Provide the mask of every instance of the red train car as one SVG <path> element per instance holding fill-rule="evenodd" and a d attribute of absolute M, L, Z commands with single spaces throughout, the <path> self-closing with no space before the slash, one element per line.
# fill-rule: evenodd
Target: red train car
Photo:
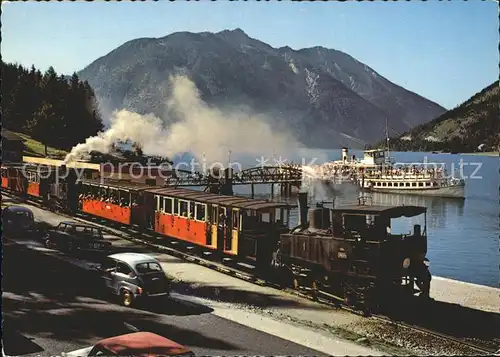
<path fill-rule="evenodd" d="M 141 227 L 147 227 L 146 207 L 144 200 L 143 190 L 152 186 L 139 183 L 135 183 L 121 180 L 81 180 L 79 186 L 79 200 L 80 210 L 85 213 L 100 217 L 126 225 L 137 225 Z"/>
<path fill-rule="evenodd" d="M 37 169 L 33 169 L 27 168 L 25 171 L 24 175 L 27 180 L 27 188 L 26 192 L 29 196 L 36 197 L 41 197 L 40 182 L 40 173 Z"/>
<path fill-rule="evenodd" d="M 27 182 L 26 178 L 23 174 L 24 171 L 22 166 L 18 165 L 3 165 L 2 168 L 2 188 L 12 191 L 19 194 L 25 194 L 27 191 Z"/>
<path fill-rule="evenodd" d="M 288 223 L 290 210 L 293 206 L 286 203 L 271 202 L 264 200 L 257 200 L 241 197 L 215 194 L 179 188 L 159 188 L 145 190 L 146 201 L 151 201 L 151 195 L 154 199 L 154 230 L 158 233 L 226 254 L 254 261 L 261 261 L 264 265 L 269 264 L 273 251 L 279 239 L 279 235 L 288 231 Z"/>
<path fill-rule="evenodd" d="M 9 180 L 8 179 L 8 172 L 7 168 L 2 166 L 1 169 L 1 187 L 5 189 L 8 189 Z"/>

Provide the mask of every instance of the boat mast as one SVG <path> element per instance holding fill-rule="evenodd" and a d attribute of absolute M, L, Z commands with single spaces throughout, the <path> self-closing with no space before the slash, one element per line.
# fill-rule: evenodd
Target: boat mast
<path fill-rule="evenodd" d="M 388 125 L 388 120 L 386 116 L 386 134 L 387 150 L 387 159 L 389 163 L 390 157 L 390 151 L 389 142 Z"/>

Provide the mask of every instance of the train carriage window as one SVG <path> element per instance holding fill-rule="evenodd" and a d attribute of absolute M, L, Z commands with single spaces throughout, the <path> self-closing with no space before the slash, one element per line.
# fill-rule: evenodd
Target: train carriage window
<path fill-rule="evenodd" d="M 196 220 L 201 221 L 205 221 L 206 219 L 206 205 L 204 204 L 197 203 L 196 206 Z"/>
<path fill-rule="evenodd" d="M 107 202 L 115 204 L 119 202 L 118 193 L 120 192 L 116 189 L 114 189 L 110 188 L 108 192 L 109 192 L 107 199 L 106 197 Z"/>
<path fill-rule="evenodd" d="M 173 211 L 174 215 L 179 215 L 179 201 L 178 199 L 174 199 L 173 202 Z"/>
<path fill-rule="evenodd" d="M 206 213 L 206 218 L 208 222 L 212 222 L 212 210 L 209 205 L 204 205 Z"/>
<path fill-rule="evenodd" d="M 217 224 L 218 220 L 218 206 L 212 206 L 212 223 Z"/>
<path fill-rule="evenodd" d="M 172 214 L 173 210 L 173 206 L 172 208 L 173 203 L 171 198 L 165 198 L 165 213 Z"/>
<path fill-rule="evenodd" d="M 105 199 L 106 195 L 106 189 L 102 187 L 97 187 L 98 192 L 99 200 L 103 201 Z"/>
<path fill-rule="evenodd" d="M 123 194 L 124 192 L 123 202 L 124 206 L 129 207 L 133 204 L 131 203 L 137 204 L 139 203 L 137 193 L 127 192 L 129 191 L 124 191 Z"/>
<path fill-rule="evenodd" d="M 179 200 L 179 212 L 182 217 L 188 217 L 189 209 L 189 202 L 181 200 Z"/>
<path fill-rule="evenodd" d="M 232 213 L 233 230 L 234 229 L 238 229 L 239 225 L 239 211 L 237 210 L 233 210 Z"/>
<path fill-rule="evenodd" d="M 419 187 L 423 187 L 423 183 L 421 182 L 419 182 L 418 185 Z"/>
<path fill-rule="evenodd" d="M 418 186 L 417 185 L 416 182 L 413 182 L 412 185 L 414 187 Z"/>
<path fill-rule="evenodd" d="M 189 205 L 189 211 L 188 209 L 189 214 L 188 217 L 192 219 L 196 219 L 195 211 L 196 207 L 196 206 L 195 202 L 190 202 Z"/>
<path fill-rule="evenodd" d="M 164 197 L 160 196 L 158 196 L 158 201 L 159 199 L 158 206 L 158 211 L 160 212 L 164 212 Z"/>

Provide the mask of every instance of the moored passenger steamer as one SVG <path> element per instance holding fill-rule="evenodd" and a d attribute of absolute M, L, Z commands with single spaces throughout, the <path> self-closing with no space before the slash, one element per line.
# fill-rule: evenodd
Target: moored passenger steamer
<path fill-rule="evenodd" d="M 428 168 L 425 166 L 433 164 L 405 165 L 398 167 L 393 166 L 393 160 L 388 159 L 385 155 L 385 150 L 371 150 L 365 152 L 363 163 L 368 165 L 358 173 L 358 183 L 361 188 L 370 191 L 403 194 L 432 196 L 454 198 L 465 198 L 465 180 L 448 176 L 445 168 Z"/>

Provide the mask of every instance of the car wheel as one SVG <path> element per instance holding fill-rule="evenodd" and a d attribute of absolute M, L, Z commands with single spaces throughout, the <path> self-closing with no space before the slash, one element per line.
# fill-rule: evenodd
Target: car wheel
<path fill-rule="evenodd" d="M 45 243 L 45 247 L 49 249 L 52 249 L 53 248 L 53 244 L 50 239 L 46 239 L 44 243 Z"/>
<path fill-rule="evenodd" d="M 133 301 L 133 296 L 131 292 L 127 290 L 123 290 L 121 294 L 121 301 L 123 306 L 129 307 L 132 305 Z"/>

